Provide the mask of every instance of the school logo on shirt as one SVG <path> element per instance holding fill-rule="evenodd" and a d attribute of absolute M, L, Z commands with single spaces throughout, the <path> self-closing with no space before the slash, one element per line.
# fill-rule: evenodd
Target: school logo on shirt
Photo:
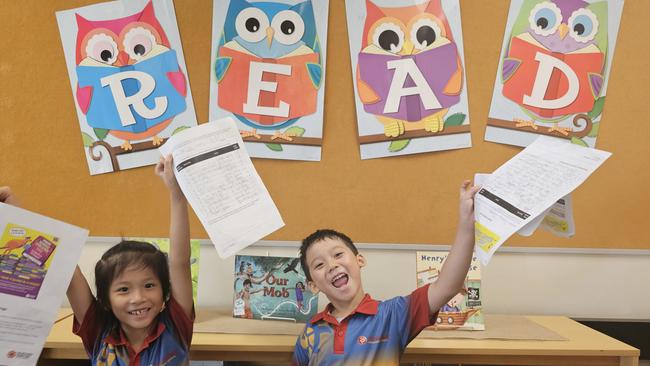
<path fill-rule="evenodd" d="M 385 342 L 389 340 L 389 336 L 372 336 L 368 337 L 364 336 L 359 336 L 357 340 L 358 344 L 362 345 L 367 344 L 374 344 L 381 343 Z"/>
<path fill-rule="evenodd" d="M 363 344 L 367 343 L 367 338 L 364 336 L 359 336 L 358 339 L 358 343 L 363 345 Z"/>

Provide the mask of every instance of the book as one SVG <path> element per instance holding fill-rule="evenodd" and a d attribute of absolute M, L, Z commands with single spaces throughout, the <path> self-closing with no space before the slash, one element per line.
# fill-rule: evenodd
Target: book
<path fill-rule="evenodd" d="M 218 106 L 237 115 L 243 116 L 262 125 L 267 125 L 271 126 L 287 120 L 297 118 L 315 113 L 317 105 L 318 86 L 314 85 L 309 73 L 308 64 L 318 64 L 320 55 L 304 45 L 288 54 L 277 58 L 261 58 L 251 53 L 236 42 L 232 41 L 219 48 L 219 58 L 229 58 L 230 62 L 219 83 Z M 291 70 L 289 75 L 270 72 L 263 72 L 261 81 L 275 84 L 275 92 L 264 90 L 259 91 L 259 100 L 254 101 L 259 107 L 278 108 L 282 102 L 289 105 L 288 116 L 278 116 L 250 113 L 244 112 L 244 106 L 248 100 L 251 63 L 260 63 L 290 65 Z"/>
<path fill-rule="evenodd" d="M 550 51 L 540 44 L 528 33 L 512 38 L 507 58 L 518 61 L 519 64 L 514 71 L 509 71 L 504 81 L 503 92 L 504 96 L 543 118 L 549 119 L 559 116 L 588 112 L 592 110 L 596 99 L 600 95 L 594 95 L 594 90 L 600 91 L 601 86 L 597 80 L 591 78 L 598 76 L 602 73 L 605 55 L 594 44 L 574 52 L 565 54 Z M 560 98 L 566 94 L 570 88 L 579 88 L 576 98 L 568 104 L 558 108 L 549 109 L 524 103 L 524 97 L 532 95 L 540 63 L 536 58 L 538 53 L 549 55 L 568 65 L 578 80 L 576 85 L 570 85 L 569 79 L 565 73 L 554 67 L 547 85 L 544 100 L 549 101 Z"/>
<path fill-rule="evenodd" d="M 468 273 L 463 287 L 460 292 L 447 303 L 440 308 L 435 325 L 428 328 L 439 330 L 485 330 L 485 325 L 480 294 L 481 290 L 481 274 L 478 258 L 473 256 Z M 424 251 L 420 252 L 416 252 L 416 268 L 417 288 L 421 287 L 427 284 L 435 282 L 449 253 L 443 251 L 437 252 Z"/>
<path fill-rule="evenodd" d="M 260 256 L 249 256 L 237 255 L 235 259 L 233 316 L 239 318 L 270 320 L 285 320 L 304 323 L 316 314 L 318 306 L 318 295 L 311 292 L 308 288 L 306 278 L 301 266 L 299 258 Z"/>

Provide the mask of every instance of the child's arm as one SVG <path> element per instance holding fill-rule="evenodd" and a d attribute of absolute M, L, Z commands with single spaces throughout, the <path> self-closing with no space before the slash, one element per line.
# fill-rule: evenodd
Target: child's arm
<path fill-rule="evenodd" d="M 0 202 L 7 204 L 13 205 L 18 207 L 19 205 L 18 201 L 16 197 L 8 186 L 4 186 L 0 187 Z"/>
<path fill-rule="evenodd" d="M 76 266 L 70 283 L 67 290 L 66 294 L 73 311 L 75 317 L 80 324 L 83 320 L 87 311 L 94 300 L 91 290 L 78 265 Z"/>
<path fill-rule="evenodd" d="M 455 241 L 439 275 L 437 281 L 431 284 L 428 290 L 429 311 L 432 314 L 459 292 L 463 285 L 470 265 L 473 254 L 474 242 L 474 196 L 479 189 L 479 187 L 472 186 L 468 180 L 463 182 L 460 191 L 460 208 L 458 228 Z"/>
<path fill-rule="evenodd" d="M 157 175 L 159 175 L 170 191 L 171 216 L 170 221 L 170 250 L 169 257 L 171 292 L 173 297 L 181 306 L 185 312 L 189 319 L 192 317 L 193 309 L 193 297 L 190 264 L 190 245 L 189 222 L 186 197 L 183 194 L 177 182 L 173 172 L 172 156 L 169 156 L 165 158 L 161 158 L 155 169 Z"/>

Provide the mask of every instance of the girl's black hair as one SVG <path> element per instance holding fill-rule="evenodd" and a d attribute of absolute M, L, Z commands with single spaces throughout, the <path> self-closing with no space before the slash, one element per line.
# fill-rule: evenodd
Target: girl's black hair
<path fill-rule="evenodd" d="M 119 331 L 120 323 L 111 310 L 109 294 L 111 283 L 129 267 L 134 267 L 138 269 L 150 269 L 161 283 L 163 299 L 166 304 L 169 299 L 170 291 L 170 281 L 169 268 L 166 254 L 150 243 L 130 240 L 123 240 L 105 252 L 95 266 L 95 283 L 97 292 L 98 310 L 98 318 L 102 329 L 108 329 L 111 333 Z"/>

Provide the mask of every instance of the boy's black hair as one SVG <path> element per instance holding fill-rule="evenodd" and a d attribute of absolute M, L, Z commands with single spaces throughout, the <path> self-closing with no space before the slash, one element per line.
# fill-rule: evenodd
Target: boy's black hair
<path fill-rule="evenodd" d="M 306 262 L 306 254 L 308 249 L 314 244 L 325 239 L 337 239 L 344 243 L 353 253 L 355 255 L 359 254 L 358 250 L 351 239 L 346 235 L 340 232 L 330 229 L 319 229 L 305 238 L 302 242 L 300 249 L 300 262 L 307 280 L 312 282 L 312 280 L 308 265 Z"/>
<path fill-rule="evenodd" d="M 118 332 L 120 325 L 119 321 L 114 315 L 111 309 L 109 293 L 114 279 L 120 275 L 130 266 L 140 269 L 148 268 L 154 273 L 161 284 L 163 299 L 165 303 L 169 300 L 170 290 L 170 279 L 169 268 L 166 254 L 161 251 L 152 244 L 147 242 L 127 240 L 123 240 L 105 252 L 95 266 L 95 283 L 97 291 L 97 300 L 100 306 L 98 308 L 98 316 L 103 329 L 109 329 L 110 332 Z"/>
<path fill-rule="evenodd" d="M 248 284 L 250 286 L 252 286 L 252 283 L 250 279 L 245 279 L 243 283 L 243 286 L 246 286 Z"/>

